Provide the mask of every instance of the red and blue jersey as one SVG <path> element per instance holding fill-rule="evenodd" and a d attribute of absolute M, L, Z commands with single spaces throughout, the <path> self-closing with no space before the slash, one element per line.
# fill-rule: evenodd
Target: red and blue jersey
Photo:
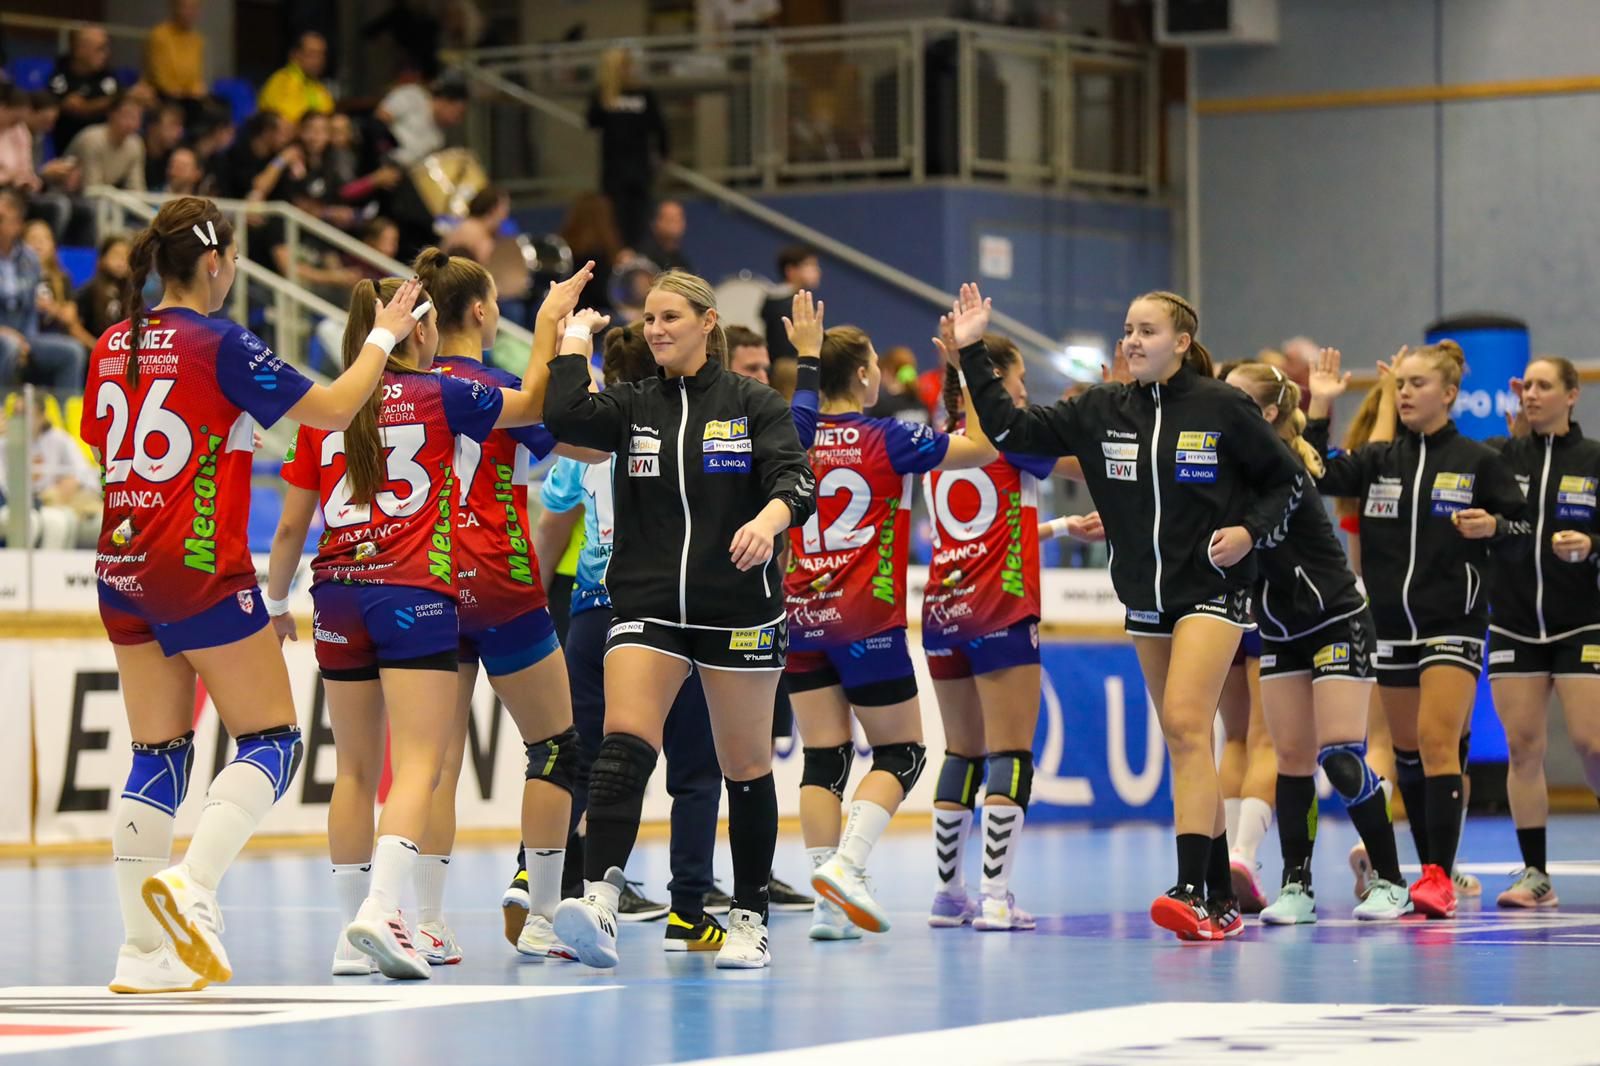
<path fill-rule="evenodd" d="M 906 574 L 914 476 L 933 470 L 943 461 L 949 446 L 949 436 L 930 427 L 856 413 L 816 414 L 810 456 L 816 482 L 817 511 L 800 529 L 790 529 L 791 560 L 784 580 L 791 648 L 804 651 L 845 645 L 906 624 Z M 796 407 L 797 426 L 812 416 Z"/>
<path fill-rule="evenodd" d="M 105 501 L 96 568 L 98 582 L 136 604 L 150 621 L 173 622 L 199 614 L 228 596 L 257 587 L 256 571 L 248 549 L 251 461 L 255 426 L 271 426 L 303 397 L 313 384 L 243 327 L 180 307 L 150 311 L 141 330 L 138 385 L 130 386 L 126 377 L 131 331 L 126 320 L 109 329 L 98 341 L 89 363 L 81 435 L 101 455 Z"/>
<path fill-rule="evenodd" d="M 981 469 L 931 472 L 924 477 L 924 491 L 932 521 L 933 552 L 923 604 L 923 646 L 939 650 L 976 640 L 1040 614 L 1040 554 L 1037 522 L 1038 482 L 1051 474 L 1056 461 L 1054 457 L 1004 453 Z"/>
<path fill-rule="evenodd" d="M 286 483 L 319 492 L 325 527 L 312 567 L 313 587 L 327 581 L 406 586 L 456 596 L 454 542 L 457 484 L 455 469 L 457 436 L 480 443 L 490 436 L 504 403 L 499 389 L 432 373 L 385 371 L 378 424 L 382 464 L 378 489 L 370 503 L 354 503 L 346 470 L 345 433 L 301 428 L 281 473 Z"/>
<path fill-rule="evenodd" d="M 541 423 L 533 426 L 494 430 L 481 444 L 467 436 L 457 437 L 455 468 L 458 483 L 455 552 L 460 629 L 470 633 L 497 626 L 529 611 L 547 606 L 547 596 L 541 582 L 528 511 L 528 471 L 531 462 L 539 462 L 554 449 L 557 443 Z M 443 357 L 433 364 L 442 375 L 495 388 L 520 389 L 519 377 L 471 358 Z"/>

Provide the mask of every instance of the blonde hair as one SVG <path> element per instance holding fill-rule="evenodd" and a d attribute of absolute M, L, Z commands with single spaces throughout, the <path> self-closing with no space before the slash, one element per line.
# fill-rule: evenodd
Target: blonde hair
<path fill-rule="evenodd" d="M 715 294 L 708 282 L 698 276 L 679 270 L 670 270 L 656 276 L 649 291 L 659 290 L 679 295 L 687 301 L 698 317 L 703 318 L 708 312 L 717 310 Z M 725 332 L 719 320 L 707 336 L 707 357 L 715 359 L 724 370 L 728 368 L 729 352 Z"/>
<path fill-rule="evenodd" d="M 1325 472 L 1322 457 L 1303 435 L 1307 416 L 1299 409 L 1300 387 L 1274 365 L 1257 362 L 1246 362 L 1235 367 L 1231 373 L 1241 376 L 1247 382 L 1243 389 L 1264 412 L 1267 406 L 1275 405 L 1278 411 L 1272 423 L 1280 436 L 1314 477 L 1320 477 Z"/>
<path fill-rule="evenodd" d="M 1207 377 L 1213 377 L 1212 360 L 1209 351 L 1198 339 L 1198 312 L 1183 296 L 1167 291 L 1158 290 L 1145 293 L 1135 299 L 1160 302 L 1167 307 L 1171 321 L 1176 333 L 1189 333 L 1191 340 L 1190 347 L 1183 357 L 1183 362 L 1201 375 Z"/>
<path fill-rule="evenodd" d="M 1432 368 L 1439 372 L 1445 386 L 1454 386 L 1459 388 L 1467 368 L 1463 348 L 1453 339 L 1445 339 L 1433 344 L 1420 347 L 1407 352 L 1406 357 L 1417 357 L 1426 359 Z"/>

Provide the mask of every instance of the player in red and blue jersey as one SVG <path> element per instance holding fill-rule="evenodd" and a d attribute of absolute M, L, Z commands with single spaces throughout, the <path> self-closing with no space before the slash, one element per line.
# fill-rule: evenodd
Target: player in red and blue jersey
<path fill-rule="evenodd" d="M 269 568 L 269 594 L 288 591 L 313 510 L 320 504 L 326 529 L 312 566 L 315 648 L 341 759 L 329 814 L 329 845 L 336 868 L 371 861 L 371 883 L 335 954 L 335 973 L 370 973 L 370 963 L 392 978 L 427 978 L 430 965 L 415 947 L 398 905 L 428 823 L 431 798 L 450 740 L 453 718 L 438 711 L 454 702 L 458 661 L 457 584 L 454 533 L 457 502 L 456 441 L 461 437 L 481 444 L 497 428 L 533 424 L 542 412 L 544 375 L 531 375 L 521 389 L 496 388 L 431 372 L 439 336 L 431 310 L 384 373 L 382 390 L 345 433 L 303 430 L 283 470 L 289 489 Z M 399 279 L 387 279 L 376 291 L 369 281 L 356 286 L 344 339 L 348 362 L 378 295 L 398 289 Z M 382 759 L 384 712 L 390 728 L 391 784 L 373 843 L 372 808 Z M 295 626 L 284 599 L 273 597 L 268 605 L 280 635 L 295 638 Z M 554 318 L 536 334 L 534 350 L 547 360 L 555 341 Z M 556 289 L 574 298 L 589 267 Z M 352 876 L 351 899 L 360 886 Z"/>
<path fill-rule="evenodd" d="M 792 340 L 801 356 L 794 419 L 816 475 L 817 512 L 801 529 L 791 530 L 791 559 L 784 583 L 791 644 L 787 672 L 792 701 L 805 746 L 801 795 L 802 830 L 813 865 L 813 885 L 819 894 L 810 935 L 821 940 L 855 939 L 861 930 L 886 932 L 889 919 L 868 891 L 863 872 L 870 851 L 922 771 L 926 758 L 915 677 L 906 645 L 906 582 L 911 494 L 915 476 L 931 471 L 982 467 L 997 454 L 981 435 L 969 438 L 862 413 L 876 401 L 881 377 L 877 357 L 868 335 L 851 326 L 822 330 L 822 307 L 802 291 L 793 299 Z M 851 710 L 857 713 L 873 751 L 873 766 L 854 795 L 844 831 L 839 830 L 840 810 L 853 756 Z"/>
<path fill-rule="evenodd" d="M 82 435 L 101 457 L 106 501 L 96 563 L 101 614 L 116 654 L 133 744 L 132 768 L 114 814 L 113 855 L 126 936 L 110 988 L 121 993 L 191 991 L 231 976 L 215 894 L 221 876 L 292 778 L 302 750 L 286 667 L 266 624 L 246 537 L 253 428 L 286 418 L 334 430 L 346 426 L 379 383 L 386 350 L 367 343 L 333 385 L 316 386 L 282 361 L 248 329 L 210 316 L 222 306 L 235 276 L 237 253 L 230 224 L 211 201 L 186 196 L 166 203 L 130 249 L 130 317 L 103 334 L 89 363 Z M 175 813 L 185 796 L 192 764 L 197 674 L 238 747 L 234 759 L 215 776 L 183 863 L 169 867 Z M 409 333 L 416 286 L 408 286 L 378 312 L 378 323 L 390 337 Z M 147 311 L 141 292 L 153 269 L 163 282 L 162 298 Z"/>

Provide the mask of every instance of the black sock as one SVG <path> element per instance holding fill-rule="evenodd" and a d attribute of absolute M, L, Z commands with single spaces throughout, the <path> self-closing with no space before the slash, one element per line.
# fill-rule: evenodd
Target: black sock
<path fill-rule="evenodd" d="M 1200 895 L 1205 878 L 1212 842 L 1211 838 L 1203 834 L 1181 833 L 1176 836 L 1178 865 L 1177 887 Z"/>
<path fill-rule="evenodd" d="M 1430 776 L 1425 779 L 1427 811 L 1426 827 L 1428 844 L 1428 862 L 1440 866 L 1448 876 L 1452 871 L 1460 836 L 1462 804 L 1462 778 L 1460 774 Z"/>
<path fill-rule="evenodd" d="M 770 772 L 762 777 L 744 782 L 726 780 L 729 803 L 728 830 L 734 870 L 732 908 L 757 912 L 764 923 L 767 919 L 769 886 L 778 830 L 778 808 L 774 778 Z"/>
<path fill-rule="evenodd" d="M 1380 878 L 1402 887 L 1407 883 L 1400 872 L 1396 843 L 1387 796 L 1381 788 L 1357 805 L 1348 808 L 1348 813 L 1366 848 L 1371 865 Z"/>
<path fill-rule="evenodd" d="M 1515 830 L 1524 865 L 1542 872 L 1547 872 L 1547 836 L 1546 827 L 1540 826 L 1531 828 Z"/>
<path fill-rule="evenodd" d="M 1427 864 L 1430 860 L 1428 856 L 1428 840 L 1426 810 L 1427 792 L 1425 784 L 1426 779 L 1418 751 L 1395 748 L 1396 770 L 1396 785 L 1405 804 L 1409 825 L 1420 863 Z"/>
<path fill-rule="evenodd" d="M 1309 887 L 1311 879 L 1310 865 L 1317 826 L 1317 799 L 1314 777 L 1289 776 L 1281 773 L 1277 776 L 1275 794 L 1279 837 L 1283 860 L 1283 882 L 1296 881 Z"/>
<path fill-rule="evenodd" d="M 1208 899 L 1228 899 L 1234 897 L 1228 845 L 1225 832 L 1211 839 L 1210 850 L 1206 871 L 1206 894 Z"/>
<path fill-rule="evenodd" d="M 562 876 L 562 898 L 581 898 L 584 894 L 584 838 L 574 831 L 569 834 L 564 860 Z"/>

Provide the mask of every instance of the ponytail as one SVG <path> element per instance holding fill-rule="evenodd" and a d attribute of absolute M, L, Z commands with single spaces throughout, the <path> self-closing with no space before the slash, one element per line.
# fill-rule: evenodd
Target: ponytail
<path fill-rule="evenodd" d="M 370 505 L 382 482 L 383 452 L 378 425 L 384 390 L 380 385 L 357 412 L 344 434 L 347 479 L 350 486 L 350 499 L 354 504 Z M 359 280 L 352 293 L 342 347 L 343 365 L 346 370 L 355 365 L 375 324 L 378 300 L 392 300 L 403 281 L 398 278 L 385 278 L 378 285 L 368 279 Z M 386 363 L 385 371 L 404 372 L 415 369 L 392 352 Z M 430 298 L 421 292 L 418 297 L 419 305 Z"/>
<path fill-rule="evenodd" d="M 138 389 L 140 341 L 145 310 L 143 289 L 153 268 L 167 286 L 194 284 L 200 259 L 211 250 L 223 255 L 233 243 L 233 226 L 212 201 L 198 197 L 179 197 L 166 202 L 147 226 L 134 237 L 129 254 L 130 273 L 123 303 L 129 308 L 130 331 L 126 379 L 130 389 Z"/>
<path fill-rule="evenodd" d="M 982 339 L 993 365 L 1002 377 L 1022 361 L 1021 351 L 1009 337 L 994 333 L 985 333 Z M 962 410 L 962 389 L 959 370 L 946 364 L 942 396 L 948 418 L 946 429 L 952 432 Z"/>
<path fill-rule="evenodd" d="M 1321 478 L 1325 470 L 1322 457 L 1303 435 L 1307 420 L 1299 406 L 1301 391 L 1297 383 L 1290 379 L 1276 366 L 1258 362 L 1242 362 L 1232 368 L 1228 375 L 1244 379 L 1242 390 L 1264 411 L 1269 406 L 1276 406 L 1277 414 L 1273 424 L 1279 435 L 1314 477 Z"/>
<path fill-rule="evenodd" d="M 124 303 L 129 309 L 129 327 L 128 356 L 125 373 L 125 379 L 130 392 L 137 392 L 140 383 L 138 353 L 140 349 L 144 312 L 144 289 L 154 265 L 156 250 L 159 239 L 154 228 L 145 228 L 135 236 L 129 251 L 129 277 L 125 284 Z"/>

